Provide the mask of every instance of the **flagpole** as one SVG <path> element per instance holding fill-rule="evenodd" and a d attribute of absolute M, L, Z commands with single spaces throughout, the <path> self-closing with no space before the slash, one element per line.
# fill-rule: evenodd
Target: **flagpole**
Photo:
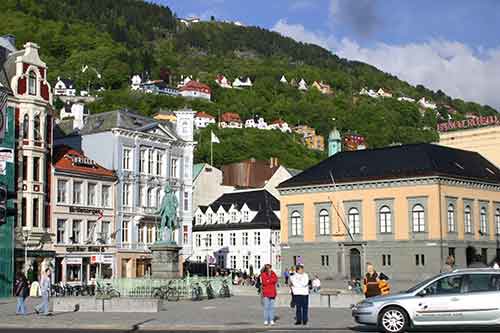
<path fill-rule="evenodd" d="M 213 141 L 211 137 L 210 143 L 211 141 L 210 157 L 210 165 L 213 166 Z"/>

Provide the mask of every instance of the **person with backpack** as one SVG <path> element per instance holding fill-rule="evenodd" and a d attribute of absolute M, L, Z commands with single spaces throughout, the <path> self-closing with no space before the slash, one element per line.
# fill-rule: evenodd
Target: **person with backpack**
<path fill-rule="evenodd" d="M 26 306 L 25 301 L 26 299 L 29 295 L 29 288 L 27 280 L 25 276 L 22 272 L 18 272 L 16 278 L 14 290 L 15 296 L 17 297 L 16 314 L 17 315 L 26 315 Z"/>

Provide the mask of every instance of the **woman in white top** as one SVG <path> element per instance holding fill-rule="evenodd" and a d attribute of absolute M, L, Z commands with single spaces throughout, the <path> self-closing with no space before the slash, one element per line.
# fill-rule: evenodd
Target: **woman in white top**
<path fill-rule="evenodd" d="M 290 277 L 290 283 L 295 303 L 296 311 L 296 321 L 295 325 L 306 325 L 308 321 L 309 289 L 309 278 L 302 265 L 297 265 L 296 269 L 296 273 Z"/>

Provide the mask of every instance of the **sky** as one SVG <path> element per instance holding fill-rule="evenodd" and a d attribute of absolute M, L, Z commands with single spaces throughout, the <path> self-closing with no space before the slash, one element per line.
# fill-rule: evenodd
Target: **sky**
<path fill-rule="evenodd" d="M 413 84 L 422 84 L 433 90 L 441 89 L 451 96 L 490 105 L 500 111 L 500 0 L 305 0 L 154 0 L 154 2 L 169 6 L 179 17 L 197 16 L 207 20 L 213 15 L 218 20 L 240 21 L 246 25 L 264 27 L 300 41 L 316 44 L 326 48 L 342 58 L 366 62 Z"/>

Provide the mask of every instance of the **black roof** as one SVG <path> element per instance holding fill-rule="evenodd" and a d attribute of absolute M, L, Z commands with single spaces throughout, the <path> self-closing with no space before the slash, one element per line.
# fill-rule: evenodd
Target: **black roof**
<path fill-rule="evenodd" d="M 335 183 L 357 182 L 363 181 L 430 176 L 442 176 L 500 184 L 500 169 L 479 154 L 479 153 L 446 147 L 433 144 L 409 144 L 390 147 L 338 153 L 280 184 L 278 188 L 284 188 L 300 186 L 324 184 L 332 184 L 334 179 Z"/>
<path fill-rule="evenodd" d="M 220 224 L 218 223 L 199 225 L 193 224 L 193 231 L 235 230 L 242 229 L 252 229 L 269 228 L 279 230 L 280 226 L 280 221 L 274 212 L 280 210 L 280 203 L 275 197 L 266 190 L 257 190 L 251 191 L 232 192 L 224 194 L 208 206 L 215 212 L 222 206 L 227 212 L 233 204 L 237 209 L 241 209 L 245 203 L 253 211 L 258 211 L 257 215 L 249 222 L 227 223 Z M 206 213 L 207 206 L 200 206 L 201 210 Z"/>

